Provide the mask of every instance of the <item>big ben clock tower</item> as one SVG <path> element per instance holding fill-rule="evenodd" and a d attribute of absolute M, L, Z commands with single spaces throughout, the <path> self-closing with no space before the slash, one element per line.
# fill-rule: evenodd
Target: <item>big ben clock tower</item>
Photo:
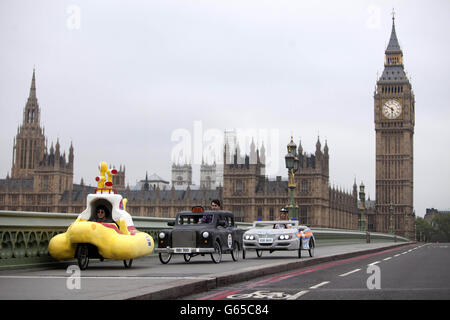
<path fill-rule="evenodd" d="M 378 232 L 393 232 L 399 235 L 411 238 L 414 234 L 413 187 L 413 140 L 415 120 L 415 101 L 411 84 L 404 71 L 403 54 L 398 41 L 395 28 L 395 18 L 393 17 L 391 36 L 385 52 L 384 70 L 377 82 L 374 97 L 374 114 L 376 137 L 376 215 L 375 227 Z"/>

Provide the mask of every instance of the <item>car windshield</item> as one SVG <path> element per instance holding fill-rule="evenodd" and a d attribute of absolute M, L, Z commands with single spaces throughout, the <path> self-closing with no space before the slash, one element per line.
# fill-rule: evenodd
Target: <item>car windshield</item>
<path fill-rule="evenodd" d="M 253 227 L 258 228 L 269 229 L 273 228 L 274 224 L 272 223 L 268 223 L 261 222 L 259 223 L 255 223 L 255 226 Z"/>
<path fill-rule="evenodd" d="M 188 214 L 184 215 L 179 215 L 177 220 L 177 224 L 180 225 L 193 225 L 201 223 L 211 223 L 213 219 L 211 214 L 200 215 L 198 214 L 193 214 L 191 215 Z"/>

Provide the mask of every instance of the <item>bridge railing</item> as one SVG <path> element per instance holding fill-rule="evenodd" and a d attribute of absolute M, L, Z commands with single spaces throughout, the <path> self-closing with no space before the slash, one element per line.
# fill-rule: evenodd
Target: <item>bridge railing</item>
<path fill-rule="evenodd" d="M 6 211 L 0 211 L 0 268 L 5 267 L 35 265 L 47 265 L 57 262 L 48 253 L 48 245 L 51 238 L 59 233 L 65 232 L 70 224 L 74 222 L 79 214 Z M 352 230 L 329 229 L 323 228 L 312 228 L 316 239 L 317 246 L 330 245 L 337 245 L 357 243 L 384 242 L 392 242 L 409 241 L 408 239 L 391 234 L 386 234 L 370 232 L 363 232 Z M 166 223 L 174 218 L 168 218 L 146 217 L 134 216 L 133 219 L 136 228 L 149 234 L 156 240 L 159 230 L 170 228 Z M 250 227 L 252 223 L 244 223 L 238 222 L 238 226 L 245 229 Z"/>

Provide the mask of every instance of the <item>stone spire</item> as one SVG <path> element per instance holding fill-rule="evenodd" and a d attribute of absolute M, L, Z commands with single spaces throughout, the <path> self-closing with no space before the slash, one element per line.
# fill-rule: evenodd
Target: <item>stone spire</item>
<path fill-rule="evenodd" d="M 15 138 L 15 143 L 13 149 L 13 164 L 11 172 L 12 178 L 30 178 L 44 155 L 45 139 L 42 129 L 40 126 L 40 111 L 36 95 L 36 84 L 35 69 L 33 69 L 32 77 L 29 95 L 24 109 L 23 110 L 23 123 L 19 126 L 17 134 Z"/>
<path fill-rule="evenodd" d="M 385 52 L 386 54 L 391 53 L 401 53 L 401 50 L 396 33 L 395 26 L 395 13 L 393 10 L 392 17 L 392 29 L 390 39 L 387 47 Z"/>
<path fill-rule="evenodd" d="M 36 94 L 35 68 L 33 71 L 31 85 L 29 95 L 24 111 L 23 120 L 23 125 L 30 125 L 39 126 L 39 116 L 40 112 Z"/>

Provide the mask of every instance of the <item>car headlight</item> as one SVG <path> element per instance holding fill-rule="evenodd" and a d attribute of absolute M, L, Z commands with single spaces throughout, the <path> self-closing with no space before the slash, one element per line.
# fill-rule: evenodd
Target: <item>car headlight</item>
<path fill-rule="evenodd" d="M 289 235 L 280 235 L 279 238 L 279 240 L 287 240 L 291 238 L 291 236 Z"/>
<path fill-rule="evenodd" d="M 255 236 L 253 235 L 245 235 L 244 239 L 247 240 L 254 240 L 255 238 Z"/>
<path fill-rule="evenodd" d="M 205 239 L 209 237 L 209 233 L 206 231 L 202 233 L 203 238 L 205 238 Z"/>
<path fill-rule="evenodd" d="M 164 232 L 160 232 L 159 235 L 159 239 L 164 239 L 165 237 L 165 233 Z"/>

